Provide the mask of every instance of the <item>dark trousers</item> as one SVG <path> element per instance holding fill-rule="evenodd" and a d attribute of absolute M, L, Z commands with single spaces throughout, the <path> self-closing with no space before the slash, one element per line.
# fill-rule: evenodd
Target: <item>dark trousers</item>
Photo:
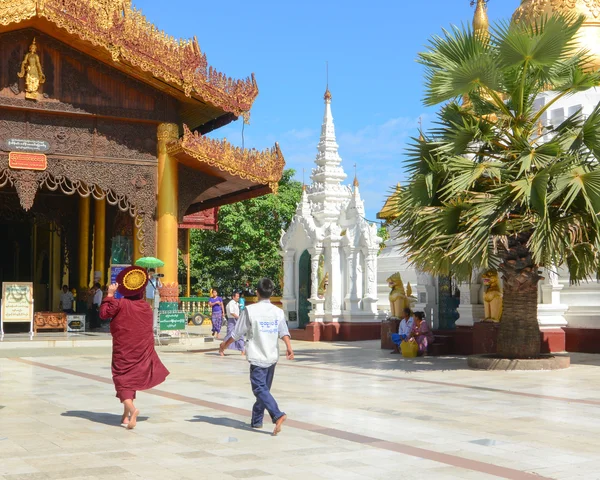
<path fill-rule="evenodd" d="M 90 320 L 90 328 L 99 328 L 101 327 L 101 323 L 99 313 L 99 306 L 94 304 L 92 306 Z"/>
<path fill-rule="evenodd" d="M 273 380 L 276 364 L 274 364 L 267 368 L 250 365 L 250 379 L 253 393 L 256 397 L 256 401 L 252 409 L 252 418 L 251 423 L 252 427 L 257 427 L 262 426 L 263 422 L 265 408 L 274 422 L 285 414 L 280 411 L 276 401 L 271 394 L 270 390 Z"/>

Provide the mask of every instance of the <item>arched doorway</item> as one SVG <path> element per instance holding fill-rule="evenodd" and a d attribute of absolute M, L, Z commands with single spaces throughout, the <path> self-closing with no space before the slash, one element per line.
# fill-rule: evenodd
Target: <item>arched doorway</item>
<path fill-rule="evenodd" d="M 311 304 L 309 300 L 311 289 L 311 274 L 310 270 L 311 266 L 311 254 L 305 249 L 300 258 L 298 268 L 299 273 L 298 292 L 298 314 L 299 328 L 304 328 L 310 322 L 309 313 L 311 309 Z"/>

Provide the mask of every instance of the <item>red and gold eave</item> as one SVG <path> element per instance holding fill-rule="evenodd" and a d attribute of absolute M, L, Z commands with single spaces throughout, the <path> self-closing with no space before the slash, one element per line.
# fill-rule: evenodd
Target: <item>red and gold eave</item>
<path fill-rule="evenodd" d="M 176 141 L 170 143 L 167 147 L 168 154 L 176 159 L 180 163 L 188 167 L 219 179 L 220 181 L 198 195 L 186 212 L 187 215 L 203 211 L 270 193 L 276 193 L 285 165 L 285 161 L 277 142 L 273 148 L 262 151 L 251 149 L 244 149 L 232 146 L 227 140 L 214 140 L 191 131 L 185 124 L 183 135 Z"/>
<path fill-rule="evenodd" d="M 241 116 L 247 120 L 253 103 L 259 93 L 254 75 L 242 80 L 234 80 L 210 67 L 195 38 L 188 40 L 176 39 L 161 31 L 146 19 L 140 11 L 132 7 L 130 0 L 1 0 L 0 5 L 0 32 L 26 28 L 33 28 L 64 41 L 75 48 L 177 98 L 182 101 L 182 120 L 194 128 L 206 132 L 230 122 Z"/>
<path fill-rule="evenodd" d="M 218 216 L 219 206 L 192 214 L 184 216 L 183 222 L 179 224 L 179 229 L 193 229 L 218 231 Z"/>

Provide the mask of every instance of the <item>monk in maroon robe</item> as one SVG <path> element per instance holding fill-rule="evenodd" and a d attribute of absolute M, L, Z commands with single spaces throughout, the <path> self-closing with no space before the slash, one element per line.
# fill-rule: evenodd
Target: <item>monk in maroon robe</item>
<path fill-rule="evenodd" d="M 170 373 L 160 360 L 154 348 L 153 321 L 153 310 L 143 298 L 143 292 L 148 280 L 146 270 L 139 267 L 129 267 L 121 272 L 117 278 L 116 283 L 109 286 L 107 295 L 100 307 L 100 318 L 111 319 L 110 328 L 113 343 L 112 358 L 112 374 L 117 396 L 124 406 L 121 425 L 129 429 L 135 428 L 139 410 L 135 407 L 136 391 L 149 389 L 161 384 Z M 117 290 L 125 298 L 117 299 L 113 296 Z"/>

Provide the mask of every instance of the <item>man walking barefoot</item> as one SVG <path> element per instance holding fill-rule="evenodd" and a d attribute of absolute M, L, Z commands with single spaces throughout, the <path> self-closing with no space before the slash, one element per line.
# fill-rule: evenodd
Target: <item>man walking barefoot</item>
<path fill-rule="evenodd" d="M 286 358 L 293 361 L 294 355 L 290 340 L 290 336 L 283 310 L 271 304 L 270 299 L 274 289 L 274 284 L 269 278 L 263 278 L 258 282 L 257 291 L 259 299 L 258 303 L 247 306 L 241 313 L 231 337 L 219 345 L 221 355 L 232 342 L 242 339 L 246 334 L 246 353 L 250 366 L 250 380 L 256 400 L 252 410 L 251 428 L 262 428 L 265 408 L 275 425 L 272 435 L 276 435 L 281 431 L 282 425 L 287 417 L 285 413 L 280 411 L 277 403 L 270 392 L 276 364 L 279 358 L 279 337 L 283 340 L 287 349 Z"/>

